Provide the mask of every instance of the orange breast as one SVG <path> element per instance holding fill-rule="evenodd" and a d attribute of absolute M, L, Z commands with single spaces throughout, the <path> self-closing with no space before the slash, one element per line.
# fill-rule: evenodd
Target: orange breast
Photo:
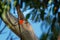
<path fill-rule="evenodd" d="M 19 24 L 23 24 L 24 20 L 19 20 Z"/>

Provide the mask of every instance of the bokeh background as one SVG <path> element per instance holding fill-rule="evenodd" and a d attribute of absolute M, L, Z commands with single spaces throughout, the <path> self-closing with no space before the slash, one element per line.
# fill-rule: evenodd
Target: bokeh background
<path fill-rule="evenodd" d="M 40 40 L 57 40 L 57 38 L 60 33 L 60 0 L 25 0 L 25 1 L 24 0 L 18 0 L 18 3 L 20 3 L 20 4 L 22 7 L 20 9 L 24 15 L 25 18 L 27 18 L 29 23 L 30 23 L 36 35 Z M 1 20 L 1 18 L 0 18 L 0 40 L 20 40 L 20 38 L 7 27 L 7 25 L 3 22 L 3 20 Z M 10 3 L 10 13 L 16 17 L 18 17 L 18 15 L 17 15 L 17 10 L 16 9 L 15 6 L 13 6 L 15 1 L 17 1 L 17 0 L 11 0 L 11 3 Z M 3 2 L 4 0 L 0 1 Z M 0 7 L 0 9 L 2 8 Z M 0 5 L 1 6 L 1 5 Z"/>

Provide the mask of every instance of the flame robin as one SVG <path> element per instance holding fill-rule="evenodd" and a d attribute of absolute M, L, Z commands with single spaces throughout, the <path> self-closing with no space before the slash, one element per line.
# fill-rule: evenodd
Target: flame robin
<path fill-rule="evenodd" d="M 25 20 L 19 20 L 19 24 L 21 24 L 22 25 L 24 21 Z"/>

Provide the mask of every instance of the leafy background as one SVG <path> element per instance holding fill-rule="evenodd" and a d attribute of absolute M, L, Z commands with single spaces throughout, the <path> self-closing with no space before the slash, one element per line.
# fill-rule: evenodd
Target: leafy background
<path fill-rule="evenodd" d="M 6 7 L 5 5 L 7 5 L 7 8 L 10 7 L 10 11 L 12 13 L 12 15 L 14 15 L 15 17 L 19 17 L 17 16 L 17 11 L 16 11 L 16 8 L 15 8 L 17 4 L 20 4 L 20 8 L 23 13 L 27 21 L 29 21 L 29 22 L 32 26 L 35 33 L 36 35 L 40 40 L 57 40 L 58 34 L 60 33 L 60 0 L 12 0 L 12 1 L 11 0 L 8 1 L 8 0 L 7 1 L 5 0 L 5 3 L 3 3 L 4 0 L 3 1 L 0 1 L 1 4 L 0 5 L 1 7 L 0 7 L 0 16 L 2 14 L 3 11 L 2 11 Z M 10 40 L 12 38 L 12 40 L 18 39 L 17 40 L 19 40 L 19 38 L 13 32 L 11 32 L 11 30 L 7 28 L 3 21 L 0 19 L 0 25 L 2 25 L 0 26 L 1 28 L 0 30 L 2 30 L 2 31 L 0 31 L 1 35 L 0 35 L 1 40 L 7 40 L 8 39 Z M 6 37 L 5 39 L 2 38 Z M 7 29 L 5 30 L 5 28 Z M 9 34 L 7 35 L 7 33 Z M 4 27 L 2 28 L 2 27 Z M 4 32 L 4 31 L 6 31 Z M 10 34 L 12 34 L 10 35 Z M 3 37 L 3 36 L 5 36 Z M 14 39 L 14 38 L 16 38 Z M 11 2 L 10 1 L 11 1 Z M 7 31 L 6 30 L 7 30 Z M 12 36 L 13 35 L 13 36 Z M 6 36 L 7 36 L 7 37 Z M 9 38 L 10 38 L 10 39 Z"/>

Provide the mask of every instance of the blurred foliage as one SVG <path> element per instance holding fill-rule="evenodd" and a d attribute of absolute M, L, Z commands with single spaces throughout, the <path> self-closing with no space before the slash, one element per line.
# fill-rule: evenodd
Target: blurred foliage
<path fill-rule="evenodd" d="M 39 39 L 42 40 L 47 40 L 48 34 L 42 34 L 41 38 Z"/>
<path fill-rule="evenodd" d="M 58 12 L 58 22 L 60 25 L 60 12 Z"/>
<path fill-rule="evenodd" d="M 30 14 L 27 14 L 26 17 L 26 21 L 30 16 Z"/>
<path fill-rule="evenodd" d="M 50 23 L 51 26 L 51 31 L 54 34 L 52 36 L 50 34 L 51 37 L 50 40 L 58 40 L 56 39 L 58 35 L 59 34 L 58 29 L 56 28 L 55 23 L 56 23 L 56 21 L 60 24 L 60 12 L 58 12 L 58 9 L 60 8 L 60 0 L 14 0 L 14 5 L 13 6 L 14 6 L 14 9 L 17 5 L 20 4 L 20 8 L 22 8 L 23 5 L 23 1 L 25 3 L 25 7 L 24 7 L 25 9 L 24 10 L 27 8 L 27 6 L 30 6 L 30 8 L 29 9 L 34 8 L 33 11 L 26 15 L 26 20 L 29 19 L 32 14 L 31 20 L 35 21 L 35 22 L 40 22 L 40 20 L 44 21 L 44 20 L 47 21 L 48 23 Z M 3 13 L 3 11 L 5 9 L 5 12 L 6 10 L 10 10 L 11 7 L 11 2 L 12 0 L 0 0 L 0 18 L 2 13 Z M 52 12 L 53 16 L 56 16 L 52 19 L 50 18 L 51 15 L 49 14 L 50 12 L 48 13 L 48 15 L 45 17 L 46 14 L 45 12 L 45 9 L 47 9 L 49 6 L 48 5 L 52 6 L 53 3 L 54 6 L 53 6 L 53 9 L 50 8 L 50 11 L 52 10 L 53 11 L 53 13 Z M 47 38 L 50 35 L 47 33 L 47 34 L 44 34 L 42 35 L 41 40 L 47 40 Z M 57 13 L 58 14 L 58 17 L 56 18 Z M 20 1 L 22 1 L 20 2 Z M 57 20 L 58 19 L 58 20 Z M 52 21 L 51 20 L 52 20 Z M 51 22 L 51 23 L 50 22 Z M 59 30 L 60 31 L 60 30 Z"/>

